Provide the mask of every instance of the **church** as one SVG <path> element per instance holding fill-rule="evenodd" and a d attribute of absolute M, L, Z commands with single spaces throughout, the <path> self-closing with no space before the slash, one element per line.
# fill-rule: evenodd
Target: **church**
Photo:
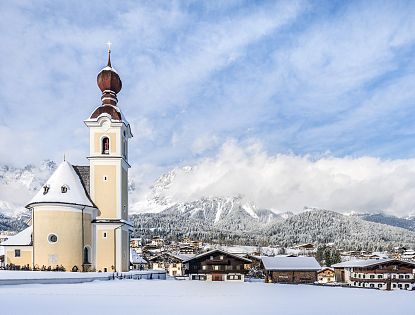
<path fill-rule="evenodd" d="M 97 75 L 97 84 L 102 92 L 101 103 L 84 122 L 89 129 L 89 166 L 73 166 L 67 161 L 63 161 L 43 186 L 26 206 L 31 212 L 31 223 L 29 227 L 2 243 L 5 249 L 5 264 L 17 266 L 21 268 L 39 270 L 91 271 L 114 272 L 128 271 L 130 262 L 129 241 L 132 226 L 128 219 L 128 170 L 130 166 L 128 160 L 128 141 L 133 136 L 129 124 L 118 106 L 117 94 L 122 89 L 122 83 L 119 75 L 112 66 L 110 56 L 112 50 L 108 49 L 108 64 Z"/>

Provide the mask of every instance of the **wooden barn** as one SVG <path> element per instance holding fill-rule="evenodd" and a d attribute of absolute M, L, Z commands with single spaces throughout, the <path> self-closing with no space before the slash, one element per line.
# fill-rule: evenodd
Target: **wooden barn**
<path fill-rule="evenodd" d="M 272 283 L 312 283 L 317 281 L 317 272 L 322 268 L 314 257 L 296 256 L 276 256 L 274 257 L 262 257 L 262 263 L 261 265 L 264 270 L 265 278 L 265 282 Z"/>

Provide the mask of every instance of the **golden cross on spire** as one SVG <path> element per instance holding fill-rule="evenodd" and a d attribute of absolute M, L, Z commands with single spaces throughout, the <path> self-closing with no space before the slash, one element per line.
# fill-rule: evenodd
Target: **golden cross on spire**
<path fill-rule="evenodd" d="M 108 51 L 110 54 L 111 50 L 111 46 L 113 44 L 109 41 L 106 43 L 108 47 Z"/>

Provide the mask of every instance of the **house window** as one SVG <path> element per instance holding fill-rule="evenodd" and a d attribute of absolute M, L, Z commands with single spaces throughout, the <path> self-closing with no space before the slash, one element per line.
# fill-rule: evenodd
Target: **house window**
<path fill-rule="evenodd" d="M 67 193 L 68 189 L 68 186 L 67 185 L 63 185 L 62 187 L 61 185 L 61 193 Z"/>
<path fill-rule="evenodd" d="M 220 257 L 220 260 L 223 260 L 224 258 L 224 256 L 222 254 Z"/>
<path fill-rule="evenodd" d="M 43 195 L 45 195 L 49 192 L 50 186 L 49 185 L 45 185 L 44 187 L 43 185 L 44 192 L 43 190 Z"/>
<path fill-rule="evenodd" d="M 409 279 L 411 277 L 409 275 L 405 275 L 405 279 Z"/>
<path fill-rule="evenodd" d="M 102 137 L 102 152 L 100 153 L 105 154 L 109 154 L 109 139 L 108 137 L 104 137 L 103 139 Z"/>
<path fill-rule="evenodd" d="M 392 287 L 395 288 L 396 288 L 396 284 L 393 284 Z"/>
<path fill-rule="evenodd" d="M 206 280 L 206 276 L 204 275 L 192 275 L 192 280 L 199 280 L 204 281 Z"/>
<path fill-rule="evenodd" d="M 103 175 L 103 181 L 107 181 L 108 179 L 109 178 L 105 175 L 104 177 Z"/>
<path fill-rule="evenodd" d="M 236 265 L 236 270 L 241 270 L 241 265 Z"/>
<path fill-rule="evenodd" d="M 378 284 L 378 288 L 382 288 L 383 285 L 382 284 Z"/>
<path fill-rule="evenodd" d="M 371 280 L 372 279 L 376 277 L 374 275 L 370 275 Z"/>
<path fill-rule="evenodd" d="M 48 242 L 51 243 L 56 243 L 58 240 L 58 238 L 56 234 L 51 233 L 51 234 L 48 235 Z"/>
<path fill-rule="evenodd" d="M 370 284 L 370 287 L 373 288 L 374 288 L 374 284 Z"/>
<path fill-rule="evenodd" d="M 380 279 L 383 278 L 383 275 L 378 275 L 379 280 Z"/>
<path fill-rule="evenodd" d="M 107 237 L 107 232 L 103 232 L 103 238 L 106 239 Z"/>
<path fill-rule="evenodd" d="M 399 279 L 403 279 L 405 277 L 403 275 L 399 275 Z"/>
<path fill-rule="evenodd" d="M 21 254 L 20 249 L 16 249 L 15 252 L 15 257 L 21 257 Z"/>
<path fill-rule="evenodd" d="M 207 265 L 203 265 L 202 268 L 202 270 L 207 270 Z"/>
<path fill-rule="evenodd" d="M 172 266 L 174 268 L 178 267 L 177 266 L 176 263 L 173 263 Z"/>
<path fill-rule="evenodd" d="M 210 256 L 210 260 L 213 260 L 215 258 L 212 256 Z"/>

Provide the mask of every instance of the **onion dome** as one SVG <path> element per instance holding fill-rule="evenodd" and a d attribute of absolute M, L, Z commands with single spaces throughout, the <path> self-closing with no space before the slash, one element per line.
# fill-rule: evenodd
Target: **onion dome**
<path fill-rule="evenodd" d="M 122 87 L 122 83 L 120 78 L 117 72 L 112 67 L 110 57 L 111 50 L 109 48 L 108 53 L 108 61 L 107 66 L 100 71 L 97 77 L 97 84 L 102 92 L 101 100 L 103 105 L 116 105 L 118 100 L 117 99 L 117 93 L 119 93 Z"/>

